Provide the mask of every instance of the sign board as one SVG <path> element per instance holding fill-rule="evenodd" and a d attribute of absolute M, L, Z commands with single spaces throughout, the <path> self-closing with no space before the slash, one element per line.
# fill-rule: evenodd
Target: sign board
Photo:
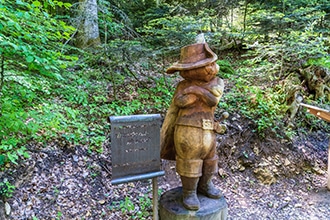
<path fill-rule="evenodd" d="M 110 116 L 111 128 L 111 143 L 112 165 L 112 184 L 119 184 L 144 179 L 154 178 L 155 177 L 164 175 L 165 172 L 160 170 L 160 136 L 161 118 L 159 114 L 150 114 L 148 115 L 115 116 Z"/>
<path fill-rule="evenodd" d="M 300 103 L 300 105 L 306 107 L 308 110 L 308 112 L 328 122 L 330 122 L 330 111 L 325 109 L 324 109 L 314 106 L 302 103 Z"/>

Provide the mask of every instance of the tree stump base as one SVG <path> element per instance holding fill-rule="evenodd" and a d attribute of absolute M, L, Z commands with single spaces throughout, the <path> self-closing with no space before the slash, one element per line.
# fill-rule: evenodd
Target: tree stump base
<path fill-rule="evenodd" d="M 227 219 L 228 207 L 225 199 L 223 196 L 219 199 L 212 199 L 205 196 L 201 194 L 197 194 L 199 199 L 201 208 L 197 211 L 188 210 L 183 206 L 182 199 L 182 187 L 178 187 L 170 190 L 162 194 L 159 204 L 159 208 L 160 220 L 214 220 L 223 220 Z"/>

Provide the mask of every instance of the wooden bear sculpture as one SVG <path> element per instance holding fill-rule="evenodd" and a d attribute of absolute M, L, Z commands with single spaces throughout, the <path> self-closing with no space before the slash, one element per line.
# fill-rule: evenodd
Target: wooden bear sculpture
<path fill-rule="evenodd" d="M 217 56 L 209 47 L 207 43 L 197 43 L 181 48 L 180 61 L 172 65 L 166 72 L 171 75 L 178 70 L 180 74 L 184 79 L 178 85 L 167 113 L 161 131 L 161 158 L 169 160 L 176 160 L 176 171 L 180 176 L 182 184 L 183 196 L 183 205 L 190 210 L 197 210 L 201 207 L 197 196 L 197 192 L 201 193 L 211 198 L 220 198 L 222 195 L 221 191 L 214 186 L 211 179 L 214 174 L 217 170 L 218 158 L 216 154 L 216 133 L 225 133 L 225 126 L 215 121 L 214 116 L 215 109 L 223 93 L 224 87 L 223 79 L 216 77 L 220 67 L 216 64 Z"/>

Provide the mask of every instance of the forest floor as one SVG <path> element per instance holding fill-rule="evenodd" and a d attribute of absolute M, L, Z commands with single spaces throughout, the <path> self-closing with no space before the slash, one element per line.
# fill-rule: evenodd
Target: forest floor
<path fill-rule="evenodd" d="M 249 121 L 237 120 L 238 116 L 228 118 L 228 130 L 226 134 L 218 137 L 219 172 L 214 178 L 215 185 L 222 190 L 228 205 L 228 219 L 324 219 L 329 219 L 330 213 L 330 191 L 326 190 L 328 136 L 320 131 L 306 134 L 301 133 L 291 142 L 277 138 L 270 134 L 268 138 L 261 139 L 251 131 Z M 32 219 L 134 219 L 152 219 L 152 185 L 150 180 L 140 181 L 117 185 L 111 185 L 111 152 L 109 143 L 104 143 L 104 153 L 90 152 L 86 146 L 77 146 L 69 148 L 59 141 L 44 148 L 32 143 L 29 147 L 31 157 L 19 165 L 9 167 L 5 174 L 9 181 L 16 179 L 16 189 L 12 197 L 1 203 L 2 218 L 19 220 Z M 158 178 L 159 186 L 161 193 L 181 185 L 179 177 L 175 171 L 175 162 L 163 160 L 162 169 L 166 171 L 165 176 Z M 5 203 L 8 211 L 10 206 L 10 214 L 5 217 Z"/>

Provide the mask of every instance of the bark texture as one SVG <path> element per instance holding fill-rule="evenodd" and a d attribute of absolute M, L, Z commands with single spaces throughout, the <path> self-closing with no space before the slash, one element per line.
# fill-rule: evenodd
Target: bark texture
<path fill-rule="evenodd" d="M 100 39 L 98 23 L 98 12 L 97 1 L 95 0 L 80 0 L 80 14 L 79 18 L 80 22 L 79 23 L 76 42 L 76 46 L 80 48 L 94 47 L 100 44 Z"/>

